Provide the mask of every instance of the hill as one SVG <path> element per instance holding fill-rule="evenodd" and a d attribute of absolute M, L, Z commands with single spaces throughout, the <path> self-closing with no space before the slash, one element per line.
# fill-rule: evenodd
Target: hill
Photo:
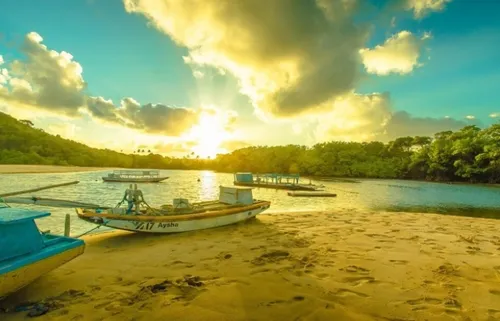
<path fill-rule="evenodd" d="M 206 168 L 205 164 L 199 161 L 195 163 L 191 160 L 177 159 L 162 156 L 157 154 L 141 155 L 126 154 L 107 149 L 92 148 L 81 143 L 54 135 L 49 134 L 40 129 L 34 127 L 30 121 L 20 121 L 0 111 L 0 164 L 36 164 L 49 165 L 101 167 L 146 168 L 160 168 L 164 169 L 173 168 L 181 169 L 190 168 Z"/>

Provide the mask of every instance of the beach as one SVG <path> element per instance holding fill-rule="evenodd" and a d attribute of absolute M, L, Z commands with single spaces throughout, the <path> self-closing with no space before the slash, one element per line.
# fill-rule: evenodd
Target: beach
<path fill-rule="evenodd" d="M 0 164 L 0 174 L 12 174 L 35 173 L 56 173 L 77 172 L 81 172 L 96 171 L 105 170 L 109 168 L 89 167 L 67 166 L 45 165 L 34 165 Z"/>
<path fill-rule="evenodd" d="M 333 212 L 304 212 L 263 215 L 242 224 L 207 230 L 169 235 L 156 235 L 114 231 L 85 237 L 86 250 L 83 255 L 44 276 L 0 303 L 3 308 L 10 309 L 25 302 L 43 302 L 52 309 L 37 320 L 307 320 L 500 320 L 500 221 L 496 220 L 442 215 L 356 211 Z M 26 312 L 0 312 L 0 320 L 26 320 Z"/>

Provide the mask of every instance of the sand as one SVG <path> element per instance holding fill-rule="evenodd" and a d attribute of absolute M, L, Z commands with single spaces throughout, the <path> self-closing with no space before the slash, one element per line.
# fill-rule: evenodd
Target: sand
<path fill-rule="evenodd" d="M 53 309 L 37 320 L 201 320 L 386 320 L 500 320 L 500 221 L 495 220 L 427 214 L 340 211 L 333 213 L 294 213 L 263 215 L 247 223 L 209 230 L 172 235 L 151 235 L 121 231 L 86 237 L 87 246 L 85 254 L 44 276 L 0 304 L 4 307 L 13 307 L 23 302 L 44 300 Z M 26 312 L 0 313 L 0 320 L 26 320 Z"/>
<path fill-rule="evenodd" d="M 0 174 L 12 174 L 35 173 L 53 173 L 76 172 L 80 172 L 95 171 L 106 170 L 107 168 L 86 167 L 68 166 L 39 165 L 0 165 Z"/>

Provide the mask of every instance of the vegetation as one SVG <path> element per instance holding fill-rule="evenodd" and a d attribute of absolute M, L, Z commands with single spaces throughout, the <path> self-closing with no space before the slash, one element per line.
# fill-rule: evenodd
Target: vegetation
<path fill-rule="evenodd" d="M 257 173 L 273 172 L 288 173 L 298 173 L 309 176 L 361 177 L 372 178 L 399 178 L 424 180 L 500 183 L 500 124 L 496 124 L 484 129 L 473 126 L 467 126 L 456 132 L 446 131 L 435 134 L 434 137 L 402 137 L 386 144 L 379 142 L 362 143 L 350 142 L 332 142 L 317 144 L 311 147 L 295 145 L 269 147 L 259 146 L 240 149 L 228 154 L 219 155 L 213 160 L 206 160 L 195 157 L 175 158 L 165 157 L 150 152 L 146 155 L 120 153 L 112 150 L 91 148 L 83 144 L 48 134 L 40 129 L 34 128 L 30 121 L 20 121 L 0 112 L 0 164 L 35 164 L 138 168 L 181 169 L 209 169 L 227 172 L 246 171 Z"/>

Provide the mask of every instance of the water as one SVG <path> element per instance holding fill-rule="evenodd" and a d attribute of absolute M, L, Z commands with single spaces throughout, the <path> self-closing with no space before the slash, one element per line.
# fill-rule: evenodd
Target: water
<path fill-rule="evenodd" d="M 313 184 L 324 184 L 326 190 L 338 194 L 336 198 L 323 198 L 289 197 L 286 190 L 254 189 L 254 198 L 271 201 L 271 208 L 262 215 L 288 211 L 331 210 L 376 210 L 430 212 L 448 214 L 500 218 L 500 188 L 487 186 L 465 185 L 457 185 L 395 180 L 357 180 L 359 183 L 333 182 L 320 182 L 312 181 Z M 46 174 L 12 174 L 0 175 L 0 194 L 8 192 L 34 188 L 40 186 L 80 180 L 79 184 L 33 193 L 37 196 L 71 200 L 110 206 L 116 205 L 122 198 L 128 183 L 106 183 L 101 179 L 108 171 Z M 192 202 L 217 199 L 219 185 L 232 185 L 233 175 L 229 174 L 203 171 L 161 170 L 161 175 L 169 176 L 169 180 L 159 183 L 139 185 L 148 203 L 152 206 L 171 203 L 173 198 L 187 198 Z M 72 213 L 71 235 L 78 235 L 97 226 L 78 219 L 73 209 L 65 208 L 48 208 L 53 215 L 36 221 L 41 230 L 50 230 L 54 233 L 63 233 L 65 213 Z M 32 205 L 22 205 L 14 204 L 13 206 L 39 209 L 43 208 Z M 309 183 L 308 179 L 301 179 L 301 183 Z"/>

